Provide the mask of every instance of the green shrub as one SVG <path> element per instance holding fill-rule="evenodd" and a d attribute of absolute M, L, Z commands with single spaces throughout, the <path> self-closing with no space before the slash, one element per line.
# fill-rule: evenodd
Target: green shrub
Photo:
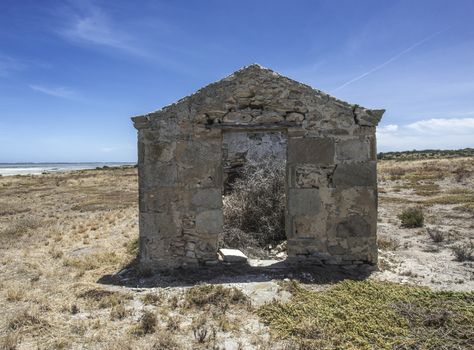
<path fill-rule="evenodd" d="M 474 292 L 435 291 L 421 287 L 374 281 L 356 281 L 344 280 L 323 291 L 311 291 L 299 286 L 294 286 L 292 298 L 288 301 L 274 301 L 266 304 L 258 310 L 258 314 L 276 336 L 294 342 L 297 349 L 349 349 L 368 350 L 379 349 L 383 350 L 404 349 L 472 349 L 472 340 L 474 336 L 474 310 L 473 306 Z"/>
<path fill-rule="evenodd" d="M 474 261 L 474 245 L 471 241 L 470 243 L 456 245 L 451 248 L 455 256 L 457 261 L 463 262 L 466 261 Z"/>
<path fill-rule="evenodd" d="M 401 221 L 403 227 L 412 228 L 422 227 L 424 223 L 424 217 L 422 209 L 418 207 L 404 209 L 402 213 L 398 215 L 398 217 Z"/>

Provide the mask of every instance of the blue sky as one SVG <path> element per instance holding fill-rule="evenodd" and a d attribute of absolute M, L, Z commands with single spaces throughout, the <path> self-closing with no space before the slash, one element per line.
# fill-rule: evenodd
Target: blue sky
<path fill-rule="evenodd" d="M 136 161 L 136 134 L 130 120 L 131 116 L 153 111 L 229 74 L 244 65 L 258 63 L 352 103 L 387 110 L 378 131 L 378 151 L 436 148 L 474 148 L 474 0 L 384 1 L 380 0 L 314 1 L 233 1 L 229 0 L 199 1 L 54 1 L 0 0 L 0 162 L 97 161 Z"/>

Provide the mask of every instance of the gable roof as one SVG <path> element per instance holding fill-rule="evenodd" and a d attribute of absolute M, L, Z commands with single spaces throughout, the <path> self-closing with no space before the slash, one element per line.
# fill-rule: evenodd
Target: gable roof
<path fill-rule="evenodd" d="M 351 104 L 336 98 L 322 91 L 282 75 L 270 69 L 257 64 L 251 64 L 240 69 L 218 81 L 209 84 L 203 87 L 192 94 L 184 97 L 179 100 L 156 111 L 131 118 L 138 129 L 143 124 L 158 118 L 166 116 L 174 111 L 191 110 L 195 107 L 205 104 L 203 101 L 215 98 L 224 91 L 231 90 L 245 98 L 249 91 L 244 89 L 239 91 L 240 85 L 244 84 L 257 84 L 256 90 L 258 91 L 258 81 L 272 81 L 285 86 L 290 90 L 298 90 L 323 101 L 329 103 L 336 105 L 340 108 L 349 109 L 354 113 L 354 118 L 359 125 L 368 126 L 376 126 L 380 120 L 385 110 L 381 109 L 368 109 L 355 104 Z"/>

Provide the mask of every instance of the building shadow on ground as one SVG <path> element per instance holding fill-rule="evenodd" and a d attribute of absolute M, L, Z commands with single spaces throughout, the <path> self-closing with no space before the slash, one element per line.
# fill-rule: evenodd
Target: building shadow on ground
<path fill-rule="evenodd" d="M 265 266 L 252 266 L 248 264 L 238 263 L 229 264 L 221 262 L 214 266 L 204 266 L 173 269 L 169 270 L 153 271 L 142 268 L 134 261 L 116 273 L 102 276 L 97 282 L 101 284 L 123 286 L 134 288 L 173 287 L 180 287 L 191 286 L 203 283 L 214 284 L 266 282 L 273 280 L 293 279 L 308 284 L 328 284 L 347 279 L 360 280 L 366 279 L 374 270 L 374 266 L 364 265 L 353 267 L 341 267 L 328 265 L 324 266 L 318 265 L 301 265 L 290 264 L 285 261 L 281 261 Z"/>

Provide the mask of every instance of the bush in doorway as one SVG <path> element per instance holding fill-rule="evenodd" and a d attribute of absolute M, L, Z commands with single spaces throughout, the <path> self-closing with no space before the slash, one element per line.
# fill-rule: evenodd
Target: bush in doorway
<path fill-rule="evenodd" d="M 241 244 L 257 245 L 263 248 L 271 244 L 276 244 L 286 239 L 285 228 L 285 161 L 276 159 L 270 159 L 264 162 L 256 164 L 247 164 L 242 168 L 240 176 L 233 184 L 231 193 L 224 198 L 223 205 L 224 220 L 225 224 L 223 237 L 221 237 L 221 246 L 229 245 L 236 249 L 236 238 L 245 240 Z M 240 234 L 234 238 L 236 232 Z"/>

